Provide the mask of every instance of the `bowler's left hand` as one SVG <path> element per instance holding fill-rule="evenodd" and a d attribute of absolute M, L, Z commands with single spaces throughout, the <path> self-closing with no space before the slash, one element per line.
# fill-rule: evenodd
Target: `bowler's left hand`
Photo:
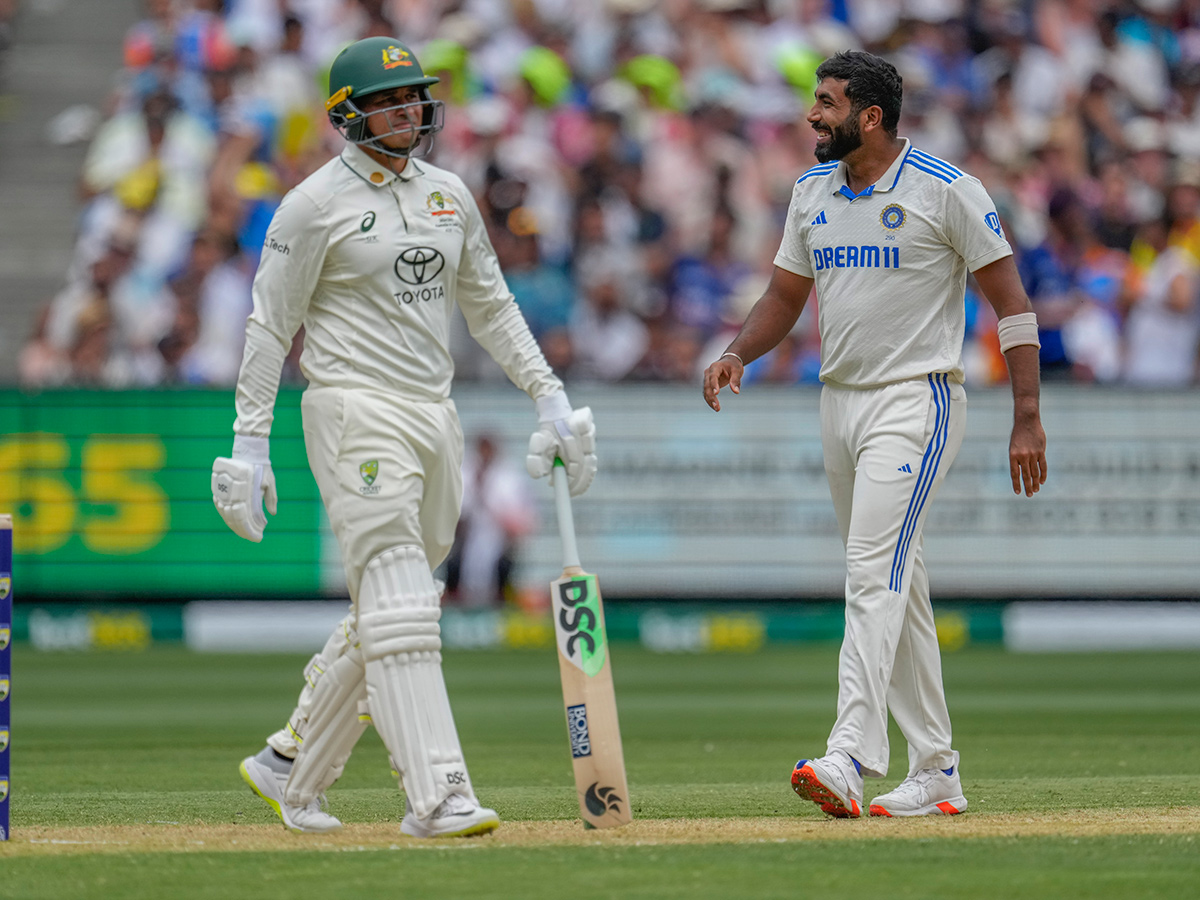
<path fill-rule="evenodd" d="M 1047 479 L 1046 442 L 1045 433 L 1040 421 L 1040 415 L 1035 413 L 1018 417 L 1013 426 L 1009 449 L 1010 472 L 1014 493 L 1021 494 L 1023 486 L 1026 497 L 1031 497 L 1040 489 Z"/>

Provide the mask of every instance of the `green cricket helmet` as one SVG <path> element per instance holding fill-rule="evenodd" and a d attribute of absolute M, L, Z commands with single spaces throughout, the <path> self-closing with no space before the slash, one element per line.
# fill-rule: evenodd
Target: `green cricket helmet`
<path fill-rule="evenodd" d="M 342 50 L 332 64 L 329 76 L 329 93 L 326 108 L 331 124 L 349 141 L 394 157 L 423 156 L 432 146 L 432 135 L 443 128 L 444 104 L 431 98 L 427 87 L 440 81 L 436 76 L 426 76 L 416 57 L 406 45 L 394 38 L 372 37 L 355 42 Z M 422 113 L 417 138 L 407 149 L 387 148 L 381 140 L 393 134 L 407 133 L 407 128 L 374 135 L 367 127 L 368 114 L 362 108 L 363 100 L 371 94 L 406 87 L 417 87 Z M 399 104 L 372 112 L 388 112 L 415 104 Z"/>

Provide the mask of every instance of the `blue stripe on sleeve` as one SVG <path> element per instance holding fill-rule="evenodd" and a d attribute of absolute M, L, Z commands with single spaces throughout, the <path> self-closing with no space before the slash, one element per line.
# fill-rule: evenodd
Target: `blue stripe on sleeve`
<path fill-rule="evenodd" d="M 926 172 L 934 176 L 947 183 L 952 183 L 956 177 L 948 175 L 944 172 L 926 165 L 925 163 L 914 158 L 910 157 L 905 164 Z"/>
<path fill-rule="evenodd" d="M 837 168 L 838 162 L 819 165 L 803 173 L 797 181 L 798 184 L 810 178 L 831 173 Z"/>
<path fill-rule="evenodd" d="M 961 176 L 963 172 L 945 161 L 919 150 L 914 150 L 913 156 L 934 167 L 942 169 L 948 174 L 956 178 Z"/>

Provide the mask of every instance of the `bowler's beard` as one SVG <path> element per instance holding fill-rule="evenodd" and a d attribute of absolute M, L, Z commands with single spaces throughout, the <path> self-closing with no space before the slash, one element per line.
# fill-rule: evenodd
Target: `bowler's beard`
<path fill-rule="evenodd" d="M 862 145 L 862 137 L 857 118 L 849 119 L 843 126 L 831 126 L 831 134 L 829 142 L 823 145 L 817 145 L 814 152 L 817 160 L 821 163 L 842 159 Z"/>

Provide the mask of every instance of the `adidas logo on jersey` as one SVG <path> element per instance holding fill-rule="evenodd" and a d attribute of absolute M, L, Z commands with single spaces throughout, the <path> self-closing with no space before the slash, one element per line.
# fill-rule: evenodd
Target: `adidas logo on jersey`
<path fill-rule="evenodd" d="M 912 473 L 911 465 L 906 463 L 904 466 L 898 468 L 898 471 L 906 473 Z"/>
<path fill-rule="evenodd" d="M 810 224 L 814 226 L 822 224 L 828 224 L 827 221 L 825 211 L 822 210 L 814 219 Z"/>

